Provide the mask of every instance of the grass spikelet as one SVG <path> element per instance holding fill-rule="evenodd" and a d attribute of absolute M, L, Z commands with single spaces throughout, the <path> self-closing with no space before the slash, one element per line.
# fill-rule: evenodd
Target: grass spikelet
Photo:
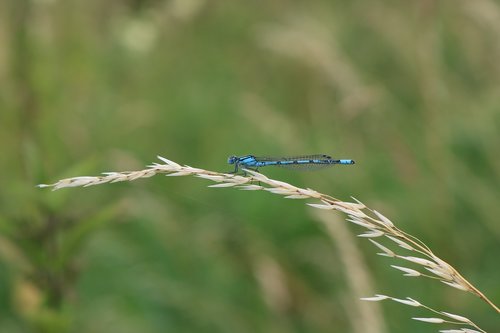
<path fill-rule="evenodd" d="M 384 236 L 384 233 L 382 231 L 376 230 L 370 230 L 362 234 L 357 235 L 358 237 L 373 238 Z"/>
<path fill-rule="evenodd" d="M 396 257 L 396 254 L 392 251 L 386 247 L 375 241 L 371 239 L 369 239 L 373 244 L 383 251 L 383 253 L 378 253 L 378 255 L 392 257 Z"/>
<path fill-rule="evenodd" d="M 390 266 L 401 271 L 405 272 L 404 276 L 408 276 L 415 277 L 423 275 L 419 272 L 415 270 L 409 268 L 393 265 Z"/>

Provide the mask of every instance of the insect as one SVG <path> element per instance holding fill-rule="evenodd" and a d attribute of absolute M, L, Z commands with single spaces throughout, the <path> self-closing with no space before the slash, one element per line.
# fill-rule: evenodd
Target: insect
<path fill-rule="evenodd" d="M 355 161 L 350 159 L 334 159 L 330 156 L 322 154 L 317 154 L 315 155 L 294 156 L 288 157 L 257 157 L 253 155 L 247 155 L 238 157 L 233 155 L 228 158 L 228 163 L 235 166 L 233 173 L 237 173 L 240 167 L 256 170 L 261 167 L 268 166 L 275 166 L 292 168 L 316 169 L 338 164 L 346 165 L 355 164 Z"/>

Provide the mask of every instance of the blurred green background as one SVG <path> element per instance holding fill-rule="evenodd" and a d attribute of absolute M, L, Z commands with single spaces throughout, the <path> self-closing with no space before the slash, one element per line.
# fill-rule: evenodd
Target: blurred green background
<path fill-rule="evenodd" d="M 376 256 L 376 249 L 364 239 L 354 237 L 361 230 L 344 222 L 338 213 L 319 217 L 300 201 L 286 200 L 268 193 L 206 188 L 209 182 L 191 177 L 168 178 L 159 176 L 145 180 L 52 192 L 33 186 L 67 177 L 140 169 L 160 155 L 180 163 L 217 171 L 228 171 L 227 155 L 280 155 L 322 153 L 357 160 L 357 164 L 312 173 L 283 170 L 261 170 L 268 175 L 347 200 L 352 196 L 391 218 L 399 227 L 424 241 L 437 254 L 448 261 L 498 305 L 500 301 L 500 204 L 500 2 L 491 0 L 407 1 L 332 1 L 86 0 L 5 0 L 0 6 L 0 332 L 431 332 L 450 327 L 414 322 L 410 318 L 431 315 L 420 309 L 392 303 L 360 303 L 357 298 L 380 293 L 402 298 L 410 296 L 436 309 L 464 315 L 491 332 L 500 326 L 498 314 L 479 299 L 431 280 L 403 277 L 388 265 L 402 263 Z"/>

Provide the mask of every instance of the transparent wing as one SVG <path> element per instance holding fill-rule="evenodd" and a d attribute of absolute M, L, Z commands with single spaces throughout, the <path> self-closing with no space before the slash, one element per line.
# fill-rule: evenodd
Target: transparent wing
<path fill-rule="evenodd" d="M 314 154 L 313 155 L 309 155 L 287 156 L 274 156 L 276 157 L 268 156 L 262 156 L 256 157 L 254 158 L 258 161 L 280 161 L 301 160 L 331 160 L 332 158 L 333 157 L 323 154 Z"/>
<path fill-rule="evenodd" d="M 290 156 L 282 157 L 284 156 L 275 157 L 267 156 L 255 157 L 256 160 L 260 162 L 286 161 L 315 161 L 316 163 L 313 162 L 309 163 L 283 164 L 272 165 L 275 166 L 289 169 L 302 170 L 316 170 L 331 166 L 336 163 L 331 163 L 332 159 L 330 156 L 323 154 L 315 154 L 313 155 L 308 155 Z"/>
<path fill-rule="evenodd" d="M 336 165 L 334 164 L 329 164 L 325 163 L 323 164 L 296 164 L 278 165 L 275 166 L 279 167 L 289 169 L 304 171 L 311 171 L 318 170 L 330 167 Z"/>

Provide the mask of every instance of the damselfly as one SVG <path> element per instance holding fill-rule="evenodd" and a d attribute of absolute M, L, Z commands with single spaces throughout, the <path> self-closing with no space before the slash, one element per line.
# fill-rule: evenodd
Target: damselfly
<path fill-rule="evenodd" d="M 248 155 L 239 157 L 235 156 L 230 156 L 227 163 L 235 165 L 234 173 L 236 173 L 240 167 L 256 170 L 261 167 L 268 166 L 274 166 L 294 168 L 300 168 L 313 169 L 325 167 L 337 164 L 345 164 L 343 165 L 355 164 L 355 161 L 350 159 L 334 159 L 330 156 L 321 154 L 311 155 L 287 157 L 257 157 L 252 155 Z"/>

